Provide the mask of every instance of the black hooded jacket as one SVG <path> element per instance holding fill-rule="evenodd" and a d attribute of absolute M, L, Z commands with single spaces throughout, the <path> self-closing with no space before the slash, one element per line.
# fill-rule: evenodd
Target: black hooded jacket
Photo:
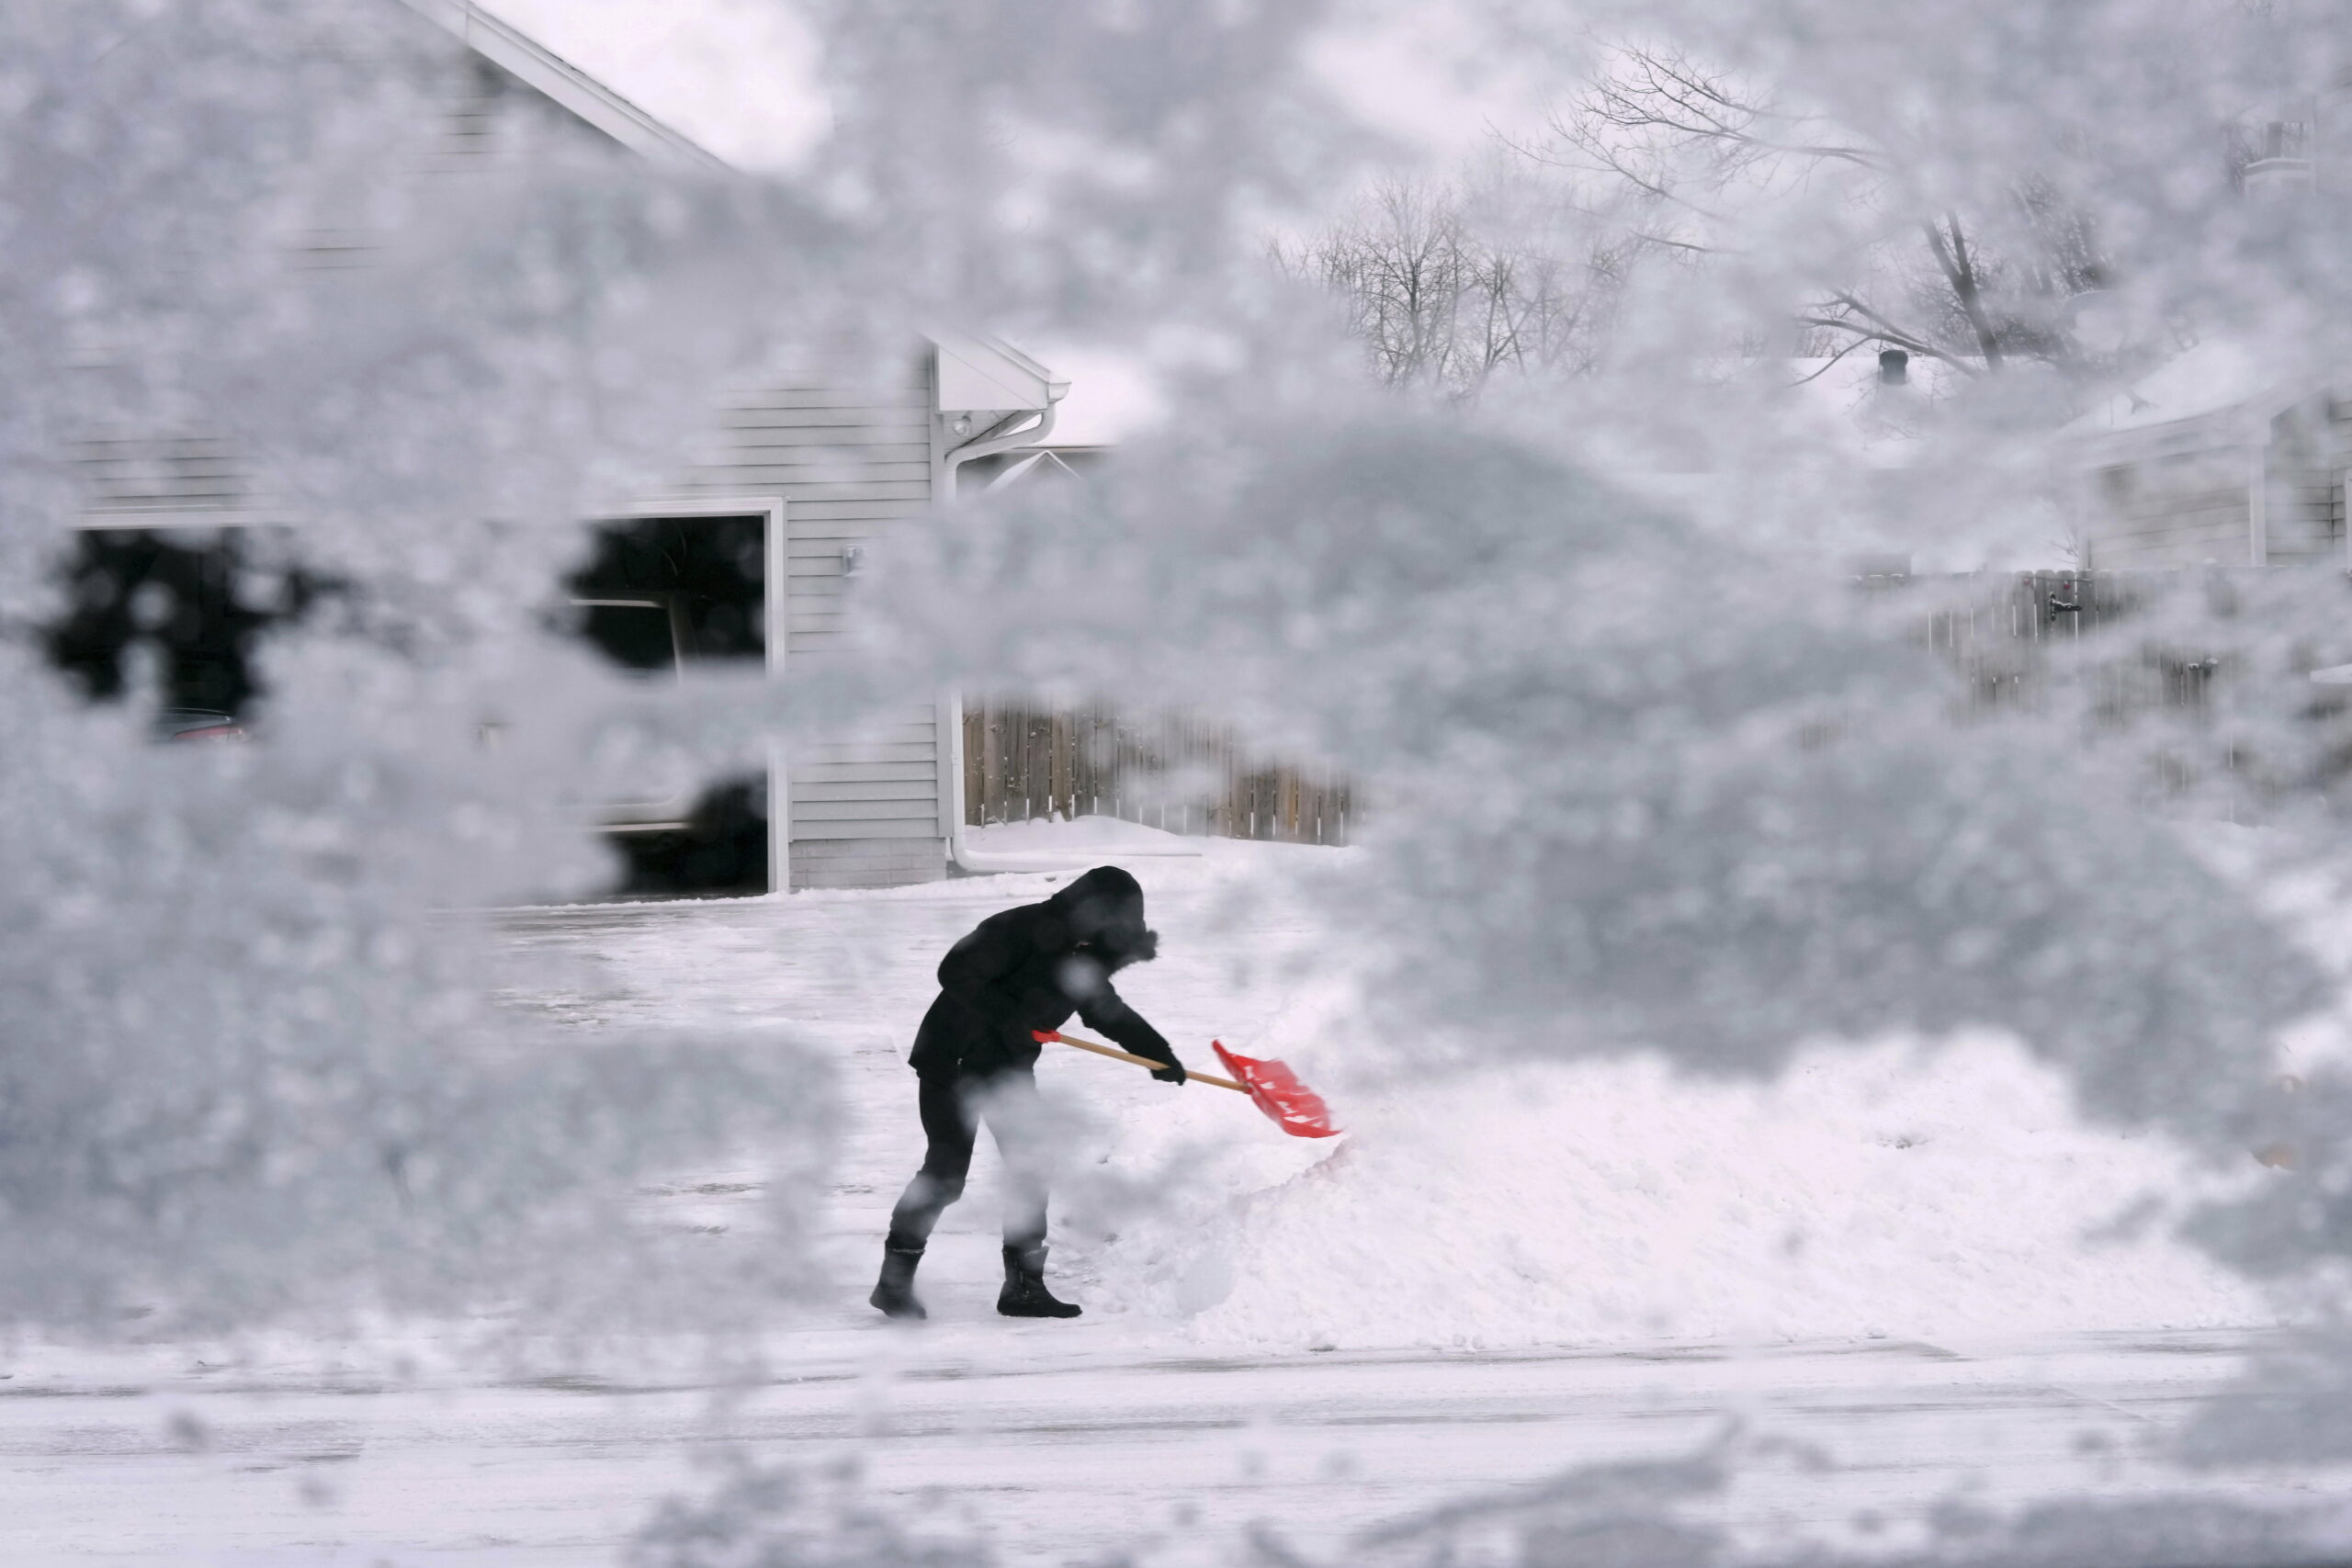
<path fill-rule="evenodd" d="M 941 993 L 922 1020 L 910 1060 L 919 1074 L 981 1076 L 1006 1068 L 1033 1066 L 1042 1049 L 1030 1032 L 1057 1030 L 1075 1012 L 1085 1024 L 1133 1054 L 1175 1065 L 1174 1054 L 1160 1034 L 1115 993 L 1109 977 L 1121 967 L 1155 957 L 1157 937 L 1145 926 L 1142 890 L 1132 875 L 1117 867 L 1097 867 L 1041 903 L 1016 908 L 990 917 L 954 945 L 938 968 Z"/>

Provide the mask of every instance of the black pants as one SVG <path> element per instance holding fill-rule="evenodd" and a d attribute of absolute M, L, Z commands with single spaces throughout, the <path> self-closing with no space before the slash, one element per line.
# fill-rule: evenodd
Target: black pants
<path fill-rule="evenodd" d="M 1016 1067 L 978 1078 L 931 1073 L 920 1077 L 919 1111 L 928 1146 L 922 1168 L 895 1205 L 890 1222 L 889 1245 L 920 1248 L 927 1240 L 942 1213 L 963 1194 L 980 1121 L 986 1122 L 1002 1156 L 1006 1180 L 1003 1228 L 1004 1246 L 1024 1249 L 1044 1244 L 1047 1230 L 1045 1145 L 1034 1072 Z"/>

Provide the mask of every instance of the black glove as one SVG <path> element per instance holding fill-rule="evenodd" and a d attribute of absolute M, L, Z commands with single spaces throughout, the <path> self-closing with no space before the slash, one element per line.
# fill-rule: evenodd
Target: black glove
<path fill-rule="evenodd" d="M 1158 1081 L 1181 1085 L 1187 1081 L 1187 1072 L 1181 1063 L 1173 1059 L 1171 1055 L 1166 1066 L 1153 1071 L 1150 1076 Z"/>

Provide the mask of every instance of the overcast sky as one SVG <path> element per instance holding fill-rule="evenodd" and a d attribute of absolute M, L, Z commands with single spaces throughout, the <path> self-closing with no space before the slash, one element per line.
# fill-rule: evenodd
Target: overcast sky
<path fill-rule="evenodd" d="M 829 118 L 818 44 L 789 0 L 488 0 L 487 7 L 722 157 L 741 167 L 777 170 L 792 168 L 825 134 Z M 1540 117 L 1541 88 L 1531 75 L 1498 65 L 1520 55 L 1488 46 L 1455 8 L 1440 3 L 1400 6 L 1370 0 L 1349 10 L 1353 19 L 1310 53 L 1310 64 L 1343 104 L 1370 125 L 1442 161 L 1469 151 L 1484 139 L 1489 123 L 1522 130 Z"/>
<path fill-rule="evenodd" d="M 793 167 L 824 136 L 830 120 L 814 38 L 795 9 L 781 0 L 487 0 L 489 9 L 725 160 L 743 168 L 775 170 Z"/>
<path fill-rule="evenodd" d="M 786 173 L 799 165 L 828 132 L 830 118 L 819 43 L 789 0 L 487 0 L 484 6 L 738 168 Z M 1541 118 L 1542 89 L 1533 74 L 1498 67 L 1519 55 L 1493 46 L 1443 0 L 1357 0 L 1351 20 L 1309 51 L 1309 66 L 1339 101 L 1363 122 L 1442 167 L 1487 141 L 1492 126 L 1515 134 L 1532 129 Z M 1086 444 L 1115 440 L 1155 420 L 1160 409 L 1148 375 L 1129 357 L 1067 344 L 1026 344 L 1073 383 L 1056 439 Z"/>

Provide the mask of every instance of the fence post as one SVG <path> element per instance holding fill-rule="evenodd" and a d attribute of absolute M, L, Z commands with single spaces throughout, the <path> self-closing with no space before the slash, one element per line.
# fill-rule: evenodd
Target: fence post
<path fill-rule="evenodd" d="M 1003 766 L 1002 749 L 1002 710 L 992 703 L 982 708 L 982 763 L 981 819 L 985 825 L 1002 821 L 1001 775 Z"/>
<path fill-rule="evenodd" d="M 986 770 L 984 751 L 986 741 L 986 708 L 981 705 L 966 706 L 963 711 L 962 763 L 964 775 L 965 827 L 985 824 Z"/>

